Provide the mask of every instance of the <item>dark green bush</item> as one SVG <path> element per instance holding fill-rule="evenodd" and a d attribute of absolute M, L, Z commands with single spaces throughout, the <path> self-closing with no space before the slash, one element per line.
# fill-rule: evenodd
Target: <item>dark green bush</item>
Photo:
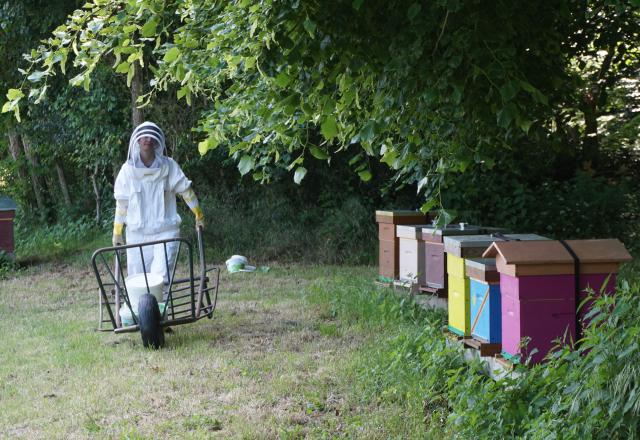
<path fill-rule="evenodd" d="M 461 219 L 475 223 L 505 227 L 514 232 L 536 233 L 556 239 L 601 238 L 618 238 L 633 248 L 639 233 L 638 218 L 640 212 L 637 193 L 629 182 L 623 179 L 608 180 L 603 177 L 593 177 L 581 171 L 568 180 L 541 179 L 536 181 L 520 178 L 510 172 L 487 172 L 455 177 L 446 189 L 445 205 L 459 211 Z"/>

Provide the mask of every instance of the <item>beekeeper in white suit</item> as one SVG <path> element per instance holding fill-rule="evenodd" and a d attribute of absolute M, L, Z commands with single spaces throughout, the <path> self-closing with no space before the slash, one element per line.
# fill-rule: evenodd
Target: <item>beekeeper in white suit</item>
<path fill-rule="evenodd" d="M 116 208 L 112 241 L 114 246 L 124 244 L 123 231 L 126 224 L 126 244 L 134 244 L 179 237 L 179 227 L 181 219 L 177 212 L 176 194 L 180 194 L 196 217 L 196 227 L 204 227 L 204 218 L 196 196 L 191 187 L 192 183 L 173 159 L 166 156 L 165 136 L 161 129 L 153 122 L 144 122 L 133 131 L 130 141 L 127 160 L 122 166 L 114 184 L 114 196 L 116 200 Z M 138 248 L 127 249 L 127 265 L 128 275 L 145 272 L 162 275 L 166 284 L 174 262 L 178 246 L 178 242 L 167 243 L 167 259 L 165 259 L 164 245 L 143 246 L 143 259 Z"/>

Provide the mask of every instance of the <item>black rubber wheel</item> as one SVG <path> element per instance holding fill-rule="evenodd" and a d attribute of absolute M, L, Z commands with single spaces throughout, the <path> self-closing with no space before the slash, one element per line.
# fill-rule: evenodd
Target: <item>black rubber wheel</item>
<path fill-rule="evenodd" d="M 155 349 L 163 348 L 165 341 L 164 334 L 161 324 L 160 326 L 161 316 L 157 300 L 152 294 L 145 294 L 139 299 L 138 310 L 138 318 L 141 336 L 144 348 L 150 346 Z"/>

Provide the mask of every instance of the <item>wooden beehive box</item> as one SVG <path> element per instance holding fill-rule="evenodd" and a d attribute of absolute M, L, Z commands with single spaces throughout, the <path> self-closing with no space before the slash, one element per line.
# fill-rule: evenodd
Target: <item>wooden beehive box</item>
<path fill-rule="evenodd" d="M 422 228 L 426 225 L 397 225 L 396 227 L 399 244 L 399 280 L 420 286 L 425 285 L 424 242 L 422 239 Z"/>
<path fill-rule="evenodd" d="M 473 258 L 465 260 L 465 272 L 469 279 L 470 301 L 470 330 L 471 336 L 481 342 L 496 344 L 501 343 L 501 305 L 499 275 L 494 258 Z"/>
<path fill-rule="evenodd" d="M 500 234 L 497 236 L 485 234 L 481 235 L 456 235 L 444 237 L 444 249 L 446 254 L 448 286 L 449 320 L 449 329 L 458 335 L 471 336 L 471 326 L 472 322 L 470 309 L 471 293 L 470 279 L 465 275 L 465 258 L 480 257 L 490 244 L 495 241 L 502 240 L 546 240 L 546 238 L 535 234 L 510 234 L 504 235 Z"/>
<path fill-rule="evenodd" d="M 540 362 L 554 345 L 556 339 L 567 337 L 575 340 L 576 324 L 580 325 L 580 317 L 576 317 L 576 305 L 586 296 L 585 289 L 590 288 L 597 292 L 614 293 L 616 278 L 620 263 L 630 261 L 632 257 L 618 239 L 599 239 L 595 240 L 568 240 L 564 242 L 573 250 L 579 261 L 579 277 L 577 289 L 575 279 L 575 260 L 560 241 L 494 242 L 482 256 L 496 259 L 496 267 L 500 274 L 502 337 L 502 354 L 508 358 L 527 358 L 534 348 L 538 351 L 530 357 L 533 363 Z M 587 313 L 588 309 L 582 309 L 581 316 Z M 524 347 L 522 340 L 529 342 Z"/>
<path fill-rule="evenodd" d="M 376 211 L 376 220 L 378 224 L 379 234 L 379 275 L 383 278 L 389 280 L 394 280 L 398 279 L 399 271 L 399 241 L 396 236 L 396 226 L 406 224 L 419 224 L 427 222 L 427 217 L 423 213 L 414 211 L 404 210 L 398 210 L 396 211 Z"/>
<path fill-rule="evenodd" d="M 436 293 L 446 293 L 447 289 L 447 282 L 446 269 L 447 263 L 443 240 L 445 236 L 464 235 L 474 235 L 491 232 L 499 232 L 502 230 L 495 228 L 488 228 L 460 223 L 461 224 L 451 224 L 444 227 L 438 227 L 432 225 L 422 228 L 422 239 L 425 243 L 424 249 L 425 255 L 425 279 L 427 290 Z"/>
<path fill-rule="evenodd" d="M 448 236 L 473 235 L 505 232 L 505 229 L 489 227 L 470 225 L 461 223 L 457 224 L 450 224 L 443 228 L 439 228 L 433 225 L 422 229 L 422 238 L 425 242 L 426 286 L 424 290 L 446 296 L 447 294 L 447 257 L 444 248 L 444 238 Z"/>
<path fill-rule="evenodd" d="M 13 223 L 15 216 L 17 206 L 11 198 L 4 196 L 0 196 L 0 250 L 4 251 L 11 255 L 13 255 L 15 249 L 14 238 L 14 227 Z"/>

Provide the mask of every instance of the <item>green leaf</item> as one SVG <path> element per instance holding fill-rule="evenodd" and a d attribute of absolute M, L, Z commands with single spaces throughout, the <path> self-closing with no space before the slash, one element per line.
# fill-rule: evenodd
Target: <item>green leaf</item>
<path fill-rule="evenodd" d="M 43 101 L 46 96 L 47 88 L 48 90 L 48 85 L 45 85 L 41 90 L 38 97 L 35 101 L 35 104 L 38 104 Z"/>
<path fill-rule="evenodd" d="M 291 78 L 286 72 L 282 71 L 276 76 L 275 81 L 278 86 L 282 88 L 284 88 L 290 83 L 291 79 Z"/>
<path fill-rule="evenodd" d="M 122 73 L 125 74 L 129 73 L 129 69 L 131 68 L 131 64 L 128 62 L 124 61 L 117 66 L 115 71 L 118 73 Z"/>
<path fill-rule="evenodd" d="M 200 153 L 200 156 L 204 156 L 209 150 L 209 139 L 205 139 L 204 141 L 200 142 L 198 142 L 198 153 Z"/>
<path fill-rule="evenodd" d="M 303 111 L 307 116 L 311 116 L 313 114 L 313 110 L 311 106 L 307 103 L 306 102 L 302 104 L 301 107 Z"/>
<path fill-rule="evenodd" d="M 307 17 L 305 21 L 303 22 L 303 26 L 312 38 L 315 38 L 316 24 Z"/>
<path fill-rule="evenodd" d="M 131 87 L 132 81 L 135 74 L 135 69 L 133 68 L 131 68 L 127 74 L 127 87 Z"/>
<path fill-rule="evenodd" d="M 421 206 L 420 211 L 426 214 L 427 213 L 438 203 L 436 198 L 432 198 L 428 200 Z"/>
<path fill-rule="evenodd" d="M 209 150 L 213 150 L 216 149 L 219 143 L 216 139 L 212 137 L 208 137 L 208 138 L 198 143 L 198 150 L 201 156 L 204 156 Z"/>
<path fill-rule="evenodd" d="M 336 137 L 337 133 L 337 125 L 335 117 L 331 115 L 327 117 L 321 125 L 321 132 L 325 139 L 329 141 Z"/>
<path fill-rule="evenodd" d="M 410 21 L 414 21 L 412 20 L 420 13 L 421 9 L 421 5 L 418 3 L 413 3 L 409 8 L 407 12 L 407 16 Z"/>
<path fill-rule="evenodd" d="M 177 47 L 173 47 L 167 51 L 164 56 L 164 61 L 168 63 L 175 61 L 179 56 L 180 55 L 180 51 Z"/>
<path fill-rule="evenodd" d="M 154 20 L 150 20 L 142 27 L 141 32 L 142 36 L 146 38 L 148 38 L 154 36 L 156 32 L 157 25 L 158 23 Z"/>
<path fill-rule="evenodd" d="M 360 153 L 357 154 L 349 160 L 348 164 L 350 165 L 348 166 L 352 166 L 358 162 L 362 158 L 362 154 Z"/>
<path fill-rule="evenodd" d="M 516 118 L 518 114 L 518 110 L 516 106 L 511 102 L 506 105 L 498 112 L 497 117 L 497 122 L 500 127 L 504 128 L 508 128 L 512 120 Z"/>
<path fill-rule="evenodd" d="M 374 139 L 375 135 L 375 121 L 370 120 L 368 123 L 363 126 L 359 133 L 359 136 L 361 140 L 366 142 L 370 142 Z"/>
<path fill-rule="evenodd" d="M 441 228 L 444 227 L 449 224 L 453 221 L 457 214 L 458 213 L 454 210 L 450 210 L 440 209 L 437 216 L 436 226 Z"/>
<path fill-rule="evenodd" d="M 241 159 L 238 164 L 238 168 L 240 172 L 243 177 L 245 175 L 253 169 L 255 165 L 255 161 L 253 157 L 248 155 L 244 155 Z"/>
<path fill-rule="evenodd" d="M 322 160 L 326 160 L 330 157 L 329 156 L 326 152 L 318 147 L 312 145 L 309 149 L 311 153 L 316 159 Z"/>
<path fill-rule="evenodd" d="M 361 180 L 365 182 L 371 180 L 372 176 L 371 172 L 368 170 L 364 170 L 359 172 L 358 173 L 358 174 Z"/>
<path fill-rule="evenodd" d="M 15 100 L 19 99 L 25 96 L 21 89 L 9 89 L 6 95 L 8 99 L 12 101 Z"/>
<path fill-rule="evenodd" d="M 518 118 L 518 125 L 520 128 L 524 133 L 528 133 L 529 130 L 533 122 L 533 121 Z"/>
<path fill-rule="evenodd" d="M 188 86 L 185 86 L 178 89 L 177 94 L 177 99 L 179 100 L 186 96 L 189 92 L 190 94 L 190 90 Z"/>
<path fill-rule="evenodd" d="M 509 101 L 513 99 L 517 94 L 519 90 L 518 83 L 515 81 L 510 81 L 503 85 L 500 89 L 500 93 L 504 102 Z"/>
<path fill-rule="evenodd" d="M 429 179 L 427 176 L 425 176 L 418 182 L 417 187 L 417 193 L 421 193 L 420 192 L 424 186 L 425 185 L 428 183 Z"/>
<path fill-rule="evenodd" d="M 48 74 L 47 73 L 43 71 L 35 71 L 29 75 L 27 79 L 32 82 L 38 82 L 44 77 Z"/>
<path fill-rule="evenodd" d="M 364 1 L 365 0 L 353 0 L 352 5 L 353 9 L 358 10 L 360 9 Z"/>
<path fill-rule="evenodd" d="M 12 110 L 12 102 L 10 101 L 6 101 L 8 102 L 5 102 L 2 108 L 2 113 L 6 113 Z"/>
<path fill-rule="evenodd" d="M 295 172 L 294 177 L 294 182 L 299 185 L 307 173 L 307 169 L 303 167 L 298 167 Z"/>

